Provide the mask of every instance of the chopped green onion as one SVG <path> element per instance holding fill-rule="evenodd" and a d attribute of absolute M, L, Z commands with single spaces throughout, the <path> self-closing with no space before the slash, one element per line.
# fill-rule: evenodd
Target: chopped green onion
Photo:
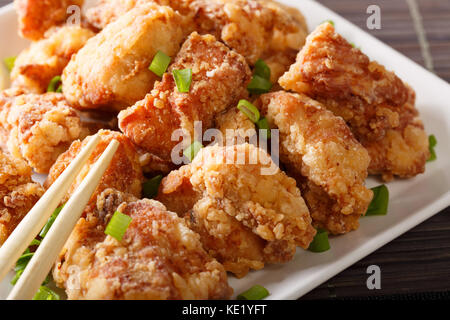
<path fill-rule="evenodd" d="M 43 286 L 41 286 L 36 294 L 33 298 L 33 300 L 60 300 L 60 299 L 59 295 L 52 290 L 47 287 Z"/>
<path fill-rule="evenodd" d="M 324 229 L 318 228 L 315 236 L 308 249 L 309 251 L 317 253 L 328 251 L 330 247 L 328 236 L 328 232 Z"/>
<path fill-rule="evenodd" d="M 143 194 L 145 198 L 151 199 L 155 197 L 158 193 L 158 191 L 161 181 L 163 177 L 162 175 L 158 175 L 147 181 L 143 183 L 142 187 L 143 189 Z"/>
<path fill-rule="evenodd" d="M 157 76 L 162 77 L 163 75 L 166 71 L 171 61 L 171 57 L 170 57 L 161 51 L 158 51 L 154 57 L 150 66 L 149 65 L 149 70 L 156 74 Z"/>
<path fill-rule="evenodd" d="M 24 270 L 31 259 L 33 257 L 34 253 L 25 253 L 19 258 L 14 269 L 16 272 L 20 270 Z"/>
<path fill-rule="evenodd" d="M 12 56 L 10 57 L 8 57 L 4 59 L 4 63 L 6 66 L 9 72 L 11 72 L 14 67 L 16 59 L 16 57 Z"/>
<path fill-rule="evenodd" d="M 388 206 L 389 200 L 389 191 L 385 184 L 371 189 L 373 191 L 374 195 L 372 200 L 365 215 L 368 216 L 382 215 L 386 215 L 387 213 Z"/>
<path fill-rule="evenodd" d="M 183 153 L 183 155 L 191 161 L 193 161 L 193 160 L 198 153 L 203 147 L 203 146 L 200 142 L 196 141 L 194 141 Z"/>
<path fill-rule="evenodd" d="M 115 238 L 116 240 L 121 241 L 132 220 L 133 219 L 129 216 L 124 214 L 118 211 L 116 211 L 111 219 L 108 224 L 105 230 L 105 234 L 109 235 Z"/>
<path fill-rule="evenodd" d="M 42 238 L 44 238 L 50 229 L 57 217 L 63 208 L 65 206 L 63 205 L 57 208 L 56 208 L 52 215 L 48 220 L 46 224 L 38 235 Z"/>
<path fill-rule="evenodd" d="M 436 154 L 435 149 L 434 149 L 437 144 L 437 140 L 435 136 L 434 135 L 430 135 L 429 138 L 429 148 L 430 156 L 427 162 L 429 162 L 433 161 L 437 159 L 437 155 Z"/>
<path fill-rule="evenodd" d="M 37 239 L 33 239 L 29 246 L 39 246 L 41 242 L 41 241 Z"/>
<path fill-rule="evenodd" d="M 255 285 L 246 291 L 238 295 L 237 298 L 239 300 L 261 300 L 265 298 L 270 294 L 268 290 L 265 288 L 259 285 Z"/>
<path fill-rule="evenodd" d="M 177 88 L 180 93 L 185 93 L 189 92 L 192 80 L 192 69 L 184 69 L 182 70 L 173 70 L 173 74 Z"/>
<path fill-rule="evenodd" d="M 269 92 L 272 87 L 272 83 L 268 80 L 257 75 L 254 75 L 252 79 L 247 88 L 248 91 L 253 94 L 261 94 Z"/>
<path fill-rule="evenodd" d="M 255 75 L 267 80 L 270 80 L 271 74 L 271 70 L 268 66 L 263 60 L 259 59 L 255 64 L 254 71 L 254 75 Z"/>
<path fill-rule="evenodd" d="M 271 137 L 271 132 L 270 127 L 266 118 L 264 117 L 262 117 L 256 124 L 259 129 L 261 130 L 260 132 L 266 139 L 270 139 Z"/>
<path fill-rule="evenodd" d="M 62 89 L 61 76 L 55 76 L 50 82 L 47 89 L 47 92 L 62 92 Z"/>
<path fill-rule="evenodd" d="M 330 23 L 334 28 L 335 26 L 335 24 L 333 20 L 329 19 L 324 21 L 320 24 L 326 23 Z"/>
<path fill-rule="evenodd" d="M 260 114 L 259 111 L 253 104 L 246 100 L 240 100 L 238 104 L 237 108 L 247 116 L 252 122 L 256 123 L 258 122 L 260 118 Z"/>
<path fill-rule="evenodd" d="M 18 270 L 15 275 L 12 279 L 10 283 L 12 284 L 10 285 L 15 285 L 22 274 L 24 270 L 25 269 L 20 269 L 22 270 Z"/>

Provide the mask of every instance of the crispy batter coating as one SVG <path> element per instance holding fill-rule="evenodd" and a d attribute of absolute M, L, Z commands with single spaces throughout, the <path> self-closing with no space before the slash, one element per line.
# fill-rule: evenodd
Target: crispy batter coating
<path fill-rule="evenodd" d="M 331 24 L 325 23 L 318 27 L 308 38 L 307 43 L 297 56 L 297 61 L 285 75 L 279 81 L 283 88 L 305 94 L 321 102 L 329 109 L 346 120 L 357 139 L 368 149 L 372 160 L 369 169 L 369 173 L 380 174 L 386 180 L 391 180 L 395 174 L 401 177 L 411 177 L 424 172 L 426 161 L 429 155 L 426 134 L 415 107 L 415 93 L 408 85 L 404 83 L 392 72 L 388 71 L 376 62 L 372 61 L 358 49 L 351 46 L 344 38 L 337 34 Z"/>
<path fill-rule="evenodd" d="M 31 93 L 44 93 L 53 77 L 61 75 L 64 68 L 69 62 L 72 55 L 85 45 L 88 39 L 95 35 L 91 30 L 78 26 L 64 26 L 50 30 L 46 33 L 45 38 L 31 44 L 31 46 L 20 53 L 15 62 L 11 75 L 12 86 L 21 87 Z"/>
<path fill-rule="evenodd" d="M 358 49 L 354 47 L 335 31 L 334 27 L 327 22 L 319 26 L 308 36 L 306 44 L 298 55 L 297 61 L 279 81 L 282 87 L 287 90 L 292 90 L 298 93 L 303 93 L 320 102 L 336 114 L 343 117 L 349 124 L 357 139 L 361 141 L 376 141 L 383 137 L 388 129 L 397 127 L 399 123 L 399 111 L 408 100 L 408 87 L 392 72 L 388 71 L 376 62 L 371 60 Z"/>
<path fill-rule="evenodd" d="M 266 152 L 250 144 L 243 144 L 227 147 L 212 146 L 202 149 L 191 164 L 173 172 L 163 180 L 158 196 L 159 200 L 185 218 L 191 228 L 200 234 L 203 245 L 210 254 L 224 264 L 225 268 L 240 277 L 244 276 L 251 269 L 262 269 L 265 263 L 277 263 L 290 261 L 295 253 L 296 245 L 307 249 L 315 234 L 315 230 L 312 226 L 308 210 L 294 179 L 290 178 L 277 167 Z"/>
<path fill-rule="evenodd" d="M 251 72 L 243 57 L 216 40 L 212 35 L 201 36 L 194 32 L 186 41 L 169 70 L 163 77 L 162 81 L 157 83 L 151 93 L 132 107 L 119 113 L 119 127 L 133 142 L 149 152 L 158 156 L 165 160 L 170 162 L 172 149 L 180 142 L 171 140 L 172 133 L 180 128 L 194 139 L 194 121 L 201 121 L 203 130 L 211 128 L 215 116 L 237 102 L 241 98 L 247 95 L 246 87 L 251 77 Z M 177 88 L 172 74 L 172 70 L 188 69 L 192 69 L 192 81 L 189 93 L 180 93 Z"/>
<path fill-rule="evenodd" d="M 334 234 L 345 233 L 357 228 L 359 217 L 365 213 L 372 198 L 372 192 L 365 187 L 364 182 L 366 178 L 370 159 L 367 151 L 357 142 L 343 119 L 334 115 L 319 103 L 303 95 L 293 94 L 282 91 L 261 96 L 262 111 L 266 116 L 272 127 L 278 127 L 280 136 L 280 159 L 294 175 L 299 174 L 307 178 L 308 187 L 304 192 L 315 225 L 326 228 Z M 311 203 L 309 192 L 317 194 L 322 198 L 330 198 L 326 201 L 320 201 L 318 206 Z"/>
<path fill-rule="evenodd" d="M 419 118 L 419 114 L 415 107 L 415 92 L 410 88 L 410 96 L 407 103 L 403 106 L 400 112 L 400 119 L 398 127 L 386 131 L 386 135 L 380 140 L 375 142 L 367 142 L 363 145 L 368 151 L 371 158 L 369 169 L 369 174 L 380 174 L 385 181 L 391 180 L 396 176 L 403 178 L 409 178 L 424 172 L 427 159 L 429 159 L 429 141 L 422 122 Z"/>
<path fill-rule="evenodd" d="M 185 35 L 180 23 L 180 16 L 170 8 L 149 3 L 133 9 L 122 16 L 116 21 L 110 24 L 98 34 L 89 40 L 83 48 L 72 59 L 64 70 L 62 79 L 64 93 L 69 102 L 78 108 L 102 108 L 108 110 L 121 110 L 144 98 L 147 93 L 151 91 L 157 76 L 152 72 L 148 68 L 158 50 L 172 57 L 177 53 Z"/>
<path fill-rule="evenodd" d="M 48 93 L 40 95 L 34 94 L 23 94 L 21 89 L 13 88 L 0 93 L 0 126 L 2 145 L 15 157 L 25 159 L 30 166 L 38 173 L 47 173 L 59 155 L 67 149 L 74 140 L 84 137 L 89 134 L 88 128 L 83 125 L 78 114 L 75 109 L 69 107 L 62 94 L 56 93 Z"/>
<path fill-rule="evenodd" d="M 271 50 L 284 51 L 290 49 L 299 50 L 304 43 L 307 35 L 307 28 L 303 16 L 298 10 L 284 6 L 272 1 L 234 0 L 194 0 L 190 6 L 193 12 L 197 30 L 201 33 L 210 33 L 244 56 L 251 65 L 263 56 L 264 52 Z"/>
<path fill-rule="evenodd" d="M 155 3 L 161 5 L 168 6 L 184 15 L 188 15 L 189 13 L 188 7 L 192 0 L 101 0 L 96 5 L 88 9 L 86 13 L 86 18 L 89 23 L 96 28 L 101 29 L 105 28 L 107 25 L 116 20 L 122 15 L 136 7 L 148 3 Z"/>
<path fill-rule="evenodd" d="M 129 139 L 119 132 L 107 130 L 101 130 L 97 133 L 101 138 L 99 143 L 78 176 L 69 189 L 68 193 L 63 200 L 63 202 L 67 201 L 70 196 L 81 183 L 84 178 L 88 173 L 90 169 L 99 158 L 112 140 L 116 139 L 120 144 L 108 168 L 105 172 L 97 188 L 91 198 L 91 202 L 96 199 L 97 195 L 106 189 L 110 188 L 114 188 L 123 192 L 128 193 L 137 197 L 141 197 L 141 185 L 143 181 L 143 176 L 138 154 L 134 146 Z M 88 142 L 91 137 L 87 137 L 82 142 L 78 140 L 73 142 L 69 149 L 64 153 L 60 155 L 55 163 L 50 170 L 49 174 L 44 184 L 44 188 L 49 188 L 75 158 L 81 150 Z"/>
<path fill-rule="evenodd" d="M 8 237 L 23 218 L 39 199 L 44 192 L 42 187 L 38 184 L 32 182 L 31 178 L 32 170 L 23 160 L 15 158 L 0 151 L 0 246 L 5 242 Z"/>
<path fill-rule="evenodd" d="M 227 282 L 227 275 L 222 265 L 208 255 L 203 248 L 198 235 L 188 228 L 185 221 L 156 201 L 147 199 L 141 200 L 109 188 L 98 197 L 96 208 L 87 213 L 86 217 L 80 219 L 62 251 L 53 271 L 53 276 L 57 284 L 65 287 L 69 299 L 164 300 L 175 299 L 228 299 L 233 293 Z M 133 218 L 121 242 L 104 233 L 106 225 L 116 210 Z M 76 286 L 72 280 L 74 275 L 78 281 Z"/>
<path fill-rule="evenodd" d="M 159 4 L 169 6 L 183 15 L 184 27 L 192 31 L 196 31 L 202 34 L 212 34 L 233 49 L 244 56 L 251 65 L 263 56 L 269 56 L 269 52 L 279 52 L 283 53 L 292 50 L 296 53 L 305 42 L 307 34 L 307 27 L 304 17 L 297 9 L 286 6 L 273 1 L 235 0 L 109 0 L 102 0 L 98 5 L 88 10 L 87 15 L 88 21 L 97 28 L 103 28 L 131 9 L 149 2 L 155 2 Z M 295 56 L 285 64 L 281 63 L 270 65 L 275 67 L 274 74 L 278 74 L 278 68 L 284 66 L 283 74 L 295 60 Z"/>
<path fill-rule="evenodd" d="M 243 113 L 239 109 L 235 108 L 231 108 L 223 113 L 218 115 L 215 119 L 215 128 L 221 132 L 222 136 L 222 144 L 227 146 L 231 145 L 244 143 L 247 142 L 252 143 L 251 139 L 255 139 L 255 143 L 257 140 L 257 132 L 254 123 Z"/>
<path fill-rule="evenodd" d="M 42 38 L 47 30 L 56 25 L 63 24 L 68 16 L 72 13 L 67 10 L 71 5 L 83 6 L 84 0 L 15 0 L 15 5 L 19 18 L 19 34 L 23 37 L 32 40 L 38 40 Z"/>

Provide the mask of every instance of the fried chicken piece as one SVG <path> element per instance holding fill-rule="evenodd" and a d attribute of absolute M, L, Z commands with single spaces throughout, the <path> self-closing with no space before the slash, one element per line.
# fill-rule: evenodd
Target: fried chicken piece
<path fill-rule="evenodd" d="M 0 151 L 0 246 L 1 246 L 23 218 L 39 199 L 44 192 L 42 187 L 38 183 L 33 183 L 31 178 L 32 172 L 31 168 L 23 160 L 15 158 Z"/>
<path fill-rule="evenodd" d="M 113 188 L 132 195 L 136 197 L 140 197 L 142 188 L 143 176 L 139 160 L 139 156 L 136 149 L 129 139 L 119 132 L 107 130 L 99 130 L 100 141 L 89 159 L 69 189 L 68 193 L 65 197 L 62 202 L 66 202 L 88 173 L 90 169 L 99 158 L 109 144 L 114 139 L 121 143 L 108 168 L 102 177 L 98 186 L 91 197 L 91 202 L 96 199 L 96 196 L 108 188 Z M 87 137 L 82 142 L 78 140 L 73 142 L 69 149 L 64 153 L 60 155 L 55 163 L 50 170 L 50 172 L 44 184 L 44 188 L 49 188 L 70 164 L 89 141 L 91 137 Z"/>
<path fill-rule="evenodd" d="M 370 159 L 368 153 L 353 136 L 343 119 L 334 115 L 319 103 L 303 95 L 293 94 L 281 91 L 262 95 L 260 99 L 261 110 L 266 116 L 270 125 L 279 129 L 280 149 L 280 160 L 293 175 L 300 175 L 307 178 L 307 188 L 303 188 L 305 198 L 315 225 L 325 228 L 334 234 L 346 233 L 357 228 L 359 217 L 365 213 L 372 199 L 372 191 L 367 189 L 364 184 Z M 315 199 L 311 200 L 315 195 L 327 201 Z"/>
<path fill-rule="evenodd" d="M 86 137 L 89 133 L 89 129 L 83 125 L 77 112 L 67 104 L 62 94 L 56 93 L 48 93 L 40 95 L 34 94 L 22 94 L 22 90 L 16 88 L 4 91 L 0 95 L 0 128 L 2 144 L 14 157 L 25 159 L 30 166 L 38 173 L 47 173 L 60 154 L 66 150 L 74 140 Z"/>
<path fill-rule="evenodd" d="M 243 144 L 228 147 L 210 146 L 201 150 L 192 163 L 172 172 L 162 182 L 157 199 L 185 218 L 190 228 L 200 234 L 202 243 L 207 251 L 224 265 L 225 269 L 241 277 L 248 273 L 249 269 L 262 269 L 265 263 L 277 263 L 290 261 L 295 253 L 297 245 L 307 249 L 315 234 L 308 210 L 294 179 L 288 177 L 273 163 L 269 155 L 261 149 L 249 144 Z"/>
<path fill-rule="evenodd" d="M 127 107 L 144 98 L 147 93 L 151 91 L 157 76 L 152 72 L 148 68 L 158 50 L 172 57 L 177 53 L 185 36 L 180 23 L 181 16 L 170 8 L 149 3 L 133 9 L 108 26 L 91 39 L 87 43 L 68 64 L 63 73 L 63 91 L 68 101 L 76 107 L 82 109 L 96 109 L 101 108 L 112 111 L 118 111 Z"/>
<path fill-rule="evenodd" d="M 38 40 L 42 38 L 47 30 L 56 25 L 63 24 L 70 15 L 68 8 L 73 5 L 80 7 L 83 5 L 84 0 L 15 0 L 15 7 L 19 17 L 19 34 L 23 37 L 32 40 Z"/>
<path fill-rule="evenodd" d="M 251 143 L 257 141 L 257 134 L 255 124 L 243 113 L 239 109 L 235 108 L 232 108 L 219 115 L 215 118 L 215 126 L 221 133 L 222 141 L 219 141 L 220 144 L 230 146 L 236 144 L 241 144 L 246 142 Z"/>
<path fill-rule="evenodd" d="M 64 68 L 69 62 L 72 55 L 85 45 L 88 39 L 95 35 L 91 30 L 77 26 L 64 26 L 50 30 L 46 33 L 45 38 L 31 44 L 31 46 L 20 53 L 15 62 L 11 75 L 12 86 L 21 87 L 31 93 L 45 93 L 52 78 L 61 75 Z"/>
<path fill-rule="evenodd" d="M 131 107 L 119 113 L 119 127 L 133 142 L 152 154 L 156 155 L 166 161 L 170 161 L 172 151 L 180 142 L 171 140 L 174 130 L 180 129 L 194 140 L 194 121 L 201 121 L 203 131 L 212 127 L 214 116 L 237 103 L 240 98 L 248 96 L 246 88 L 251 78 L 251 72 L 243 57 L 216 40 L 212 35 L 201 36 L 194 32 L 189 36 L 168 72 L 164 75 L 161 82 L 157 82 L 151 93 Z M 171 71 L 181 69 L 192 69 L 192 81 L 189 93 L 180 93 L 177 88 Z"/>
<path fill-rule="evenodd" d="M 429 151 L 429 141 L 422 122 L 419 118 L 419 114 L 415 107 L 415 92 L 410 88 L 410 96 L 407 103 L 404 105 L 399 113 L 400 117 L 399 126 L 393 129 L 388 129 L 385 136 L 381 140 L 372 142 L 367 142 L 363 145 L 368 151 L 371 158 L 369 169 L 369 174 L 380 174 L 385 181 L 390 181 L 396 176 L 403 178 L 409 178 L 424 172 L 426 163 L 430 156 Z"/>
<path fill-rule="evenodd" d="M 58 286 L 65 287 L 69 299 L 159 300 L 180 299 L 229 299 L 232 291 L 227 282 L 227 275 L 222 265 L 208 255 L 203 248 L 198 235 L 187 227 L 185 221 L 156 201 L 147 199 L 141 200 L 109 188 L 98 197 L 96 207 L 89 211 L 86 216 L 80 219 L 62 251 L 53 271 L 53 276 Z M 120 242 L 104 233 L 105 227 L 116 210 L 131 217 L 132 221 Z M 73 285 L 73 276 L 77 277 L 78 286 Z"/>
<path fill-rule="evenodd" d="M 210 33 L 244 56 L 250 64 L 254 64 L 267 51 L 272 50 L 283 51 L 291 49 L 298 51 L 304 43 L 307 35 L 307 28 L 303 17 L 298 10 L 284 6 L 272 1 L 234 0 L 194 0 L 190 6 L 191 10 L 195 12 L 194 17 L 196 24 L 196 29 L 201 33 Z"/>
<path fill-rule="evenodd" d="M 94 6 L 88 9 L 86 13 L 86 18 L 89 23 L 96 28 L 101 29 L 105 28 L 109 24 L 117 20 L 121 16 L 138 6 L 148 3 L 154 3 L 161 5 L 168 6 L 184 15 L 190 14 L 188 8 L 191 1 L 193 0 L 102 0 Z"/>
<path fill-rule="evenodd" d="M 408 87 L 392 72 L 388 71 L 376 62 L 372 61 L 358 49 L 354 47 L 335 31 L 334 27 L 327 22 L 319 26 L 308 36 L 306 44 L 298 55 L 297 61 L 279 81 L 282 87 L 287 90 L 292 90 L 298 93 L 303 93 L 320 102 L 336 114 L 344 118 L 350 126 L 357 139 L 363 142 L 368 141 L 376 141 L 384 137 L 387 129 L 396 128 L 399 124 L 399 111 L 408 100 Z"/>
<path fill-rule="evenodd" d="M 418 113 L 414 106 L 415 102 L 415 94 L 413 90 L 393 73 L 387 70 L 376 62 L 372 61 L 358 49 L 353 47 L 344 38 L 337 34 L 331 24 L 326 23 L 319 26 L 308 38 L 307 43 L 297 56 L 297 61 L 285 75 L 278 81 L 285 89 L 303 93 L 321 102 L 335 114 L 343 117 L 347 122 L 356 138 L 368 149 L 372 160 L 369 170 L 370 173 L 382 174 L 385 179 L 392 179 L 393 175 L 397 175 L 401 177 L 411 177 L 423 172 L 428 158 L 428 143 L 423 126 L 418 117 Z"/>
<path fill-rule="evenodd" d="M 228 46 L 244 56 L 251 65 L 264 55 L 269 56 L 267 52 L 282 52 L 292 50 L 296 53 L 303 45 L 308 34 L 305 20 L 302 14 L 296 9 L 271 1 L 237 0 L 109 0 L 102 0 L 98 5 L 88 10 L 87 18 L 90 23 L 98 28 L 103 28 L 133 8 L 140 6 L 145 3 L 152 2 L 171 7 L 178 12 L 183 15 L 185 28 L 204 34 L 213 34 L 216 38 L 221 40 Z M 295 60 L 295 55 L 284 67 L 283 74 Z M 281 61 L 276 67 L 280 67 Z M 277 74 L 276 69 L 273 74 Z"/>

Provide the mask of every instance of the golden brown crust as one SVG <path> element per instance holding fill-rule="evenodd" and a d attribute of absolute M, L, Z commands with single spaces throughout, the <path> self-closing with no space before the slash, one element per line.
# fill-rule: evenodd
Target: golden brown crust
<path fill-rule="evenodd" d="M 239 109 L 235 108 L 231 108 L 225 112 L 218 115 L 215 119 L 215 128 L 221 132 L 223 140 L 222 143 L 228 146 L 235 144 L 239 144 L 247 142 L 252 144 L 252 138 L 256 142 L 257 136 L 257 132 L 254 123 L 243 113 Z"/>
<path fill-rule="evenodd" d="M 128 193 L 137 197 L 141 197 L 141 185 L 143 181 L 143 176 L 138 154 L 134 146 L 129 139 L 119 132 L 105 130 L 101 130 L 97 133 L 100 137 L 99 143 L 78 176 L 69 189 L 68 193 L 63 200 L 64 203 L 80 184 L 83 179 L 87 174 L 89 170 L 99 158 L 109 144 L 114 139 L 121 143 L 108 168 L 105 172 L 91 199 L 91 203 L 96 196 L 104 190 L 110 188 L 114 188 L 123 192 Z M 49 174 L 44 185 L 48 189 L 75 158 L 81 150 L 88 142 L 90 138 L 89 136 L 81 142 L 75 140 L 67 151 L 59 156 L 57 160 L 50 170 Z"/>
<path fill-rule="evenodd" d="M 380 174 L 385 181 L 391 180 L 396 176 L 403 178 L 410 178 L 425 171 L 426 162 L 429 158 L 429 141 L 422 122 L 419 118 L 419 114 L 415 107 L 415 92 L 410 88 L 410 95 L 408 101 L 402 108 L 400 113 L 399 126 L 393 129 L 386 130 L 386 134 L 381 140 L 374 142 L 367 142 L 363 145 L 368 151 L 371 158 L 369 169 L 369 174 Z"/>
<path fill-rule="evenodd" d="M 160 5 L 168 6 L 184 15 L 188 15 L 189 13 L 188 7 L 192 0 L 102 0 L 93 7 L 89 8 L 86 13 L 86 19 L 91 25 L 98 29 L 103 29 L 109 24 L 115 21 L 122 15 L 138 6 L 148 3 L 154 3 Z"/>
<path fill-rule="evenodd" d="M 78 114 L 73 108 L 69 107 L 62 94 L 56 93 L 48 93 L 40 95 L 34 94 L 24 94 L 19 88 L 5 90 L 0 96 L 0 131 L 3 133 L 1 137 L 2 143 L 14 157 L 25 159 L 34 170 L 39 173 L 47 173 L 59 155 L 67 149 L 74 140 L 85 137 L 89 131 L 82 123 Z"/>
<path fill-rule="evenodd" d="M 306 177 L 309 185 L 314 185 L 321 189 L 323 194 L 330 198 L 327 210 L 318 212 L 314 210 L 316 206 L 312 206 L 306 195 L 305 197 L 315 224 L 326 228 L 333 233 L 344 233 L 356 228 L 358 218 L 365 213 L 372 198 L 372 192 L 364 186 L 370 159 L 367 152 L 355 139 L 343 119 L 334 115 L 317 102 L 303 95 L 293 94 L 282 91 L 261 96 L 262 112 L 267 118 L 271 126 L 279 128 L 280 138 L 280 159 L 289 169 L 294 174 Z M 345 223 L 350 215 L 354 221 L 349 226 Z M 311 186 L 307 190 L 314 192 L 315 187 Z M 341 217 L 341 222 L 333 222 Z"/>
<path fill-rule="evenodd" d="M 170 212 L 159 202 L 152 200 L 139 200 L 109 188 L 98 197 L 96 208 L 87 214 L 86 218 L 80 219 L 59 257 L 54 269 L 53 276 L 58 285 L 65 287 L 69 299 L 159 299 L 163 300 L 176 299 L 228 299 L 233 291 L 228 285 L 226 273 L 222 265 L 208 255 L 202 247 L 199 237 L 186 226 L 185 222 L 174 213 Z M 116 210 L 133 218 L 121 242 L 104 234 L 105 227 Z M 70 274 L 76 268 L 80 286 L 71 286 Z"/>
<path fill-rule="evenodd" d="M 210 33 L 244 56 L 250 64 L 255 63 L 267 51 L 272 49 L 282 51 L 289 49 L 299 50 L 304 43 L 307 33 L 303 17 L 299 11 L 270 1 L 236 0 L 194 0 L 190 6 L 191 10 L 195 13 L 194 18 L 197 30 L 201 33 Z"/>
<path fill-rule="evenodd" d="M 279 52 L 283 53 L 291 50 L 298 51 L 304 43 L 307 35 L 307 27 L 303 15 L 296 9 L 278 3 L 274 1 L 234 0 L 102 0 L 99 4 L 87 12 L 87 18 L 90 23 L 98 28 L 103 28 L 131 9 L 149 2 L 155 2 L 159 4 L 168 6 L 182 14 L 184 27 L 192 31 L 196 30 L 201 34 L 211 34 L 242 55 L 243 55 L 251 65 L 263 56 L 269 56 L 269 52 Z M 284 67 L 283 73 L 293 61 L 289 64 L 274 64 L 274 74 L 279 73 L 278 68 Z"/>
<path fill-rule="evenodd" d="M 54 26 L 64 23 L 69 14 L 66 10 L 72 5 L 76 5 L 81 8 L 85 0 L 15 0 L 15 5 L 19 18 L 19 34 L 23 37 L 32 40 L 38 40 L 42 38 L 47 30 Z"/>
<path fill-rule="evenodd" d="M 315 231 L 311 224 L 309 213 L 294 180 L 279 170 L 265 152 L 253 145 L 243 144 L 235 146 L 223 147 L 215 146 L 202 149 L 191 164 L 171 173 L 162 183 L 158 196 L 159 200 L 176 210 L 178 214 L 185 217 L 190 227 L 201 235 L 202 242 L 208 252 L 224 264 L 225 268 L 240 277 L 244 276 L 250 269 L 260 269 L 267 263 L 277 263 L 289 261 L 294 255 L 296 246 L 307 248 L 315 235 Z M 273 169 L 265 175 L 264 170 Z M 239 164 L 238 159 L 245 160 Z"/>
<path fill-rule="evenodd" d="M 251 77 L 251 72 L 243 57 L 216 40 L 212 35 L 201 36 L 194 33 L 189 36 L 168 72 L 163 76 L 162 81 L 157 83 L 151 93 L 132 107 L 119 113 L 119 127 L 133 142 L 149 152 L 158 156 L 164 160 L 170 161 L 172 149 L 180 142 L 171 140 L 172 133 L 177 129 L 181 129 L 194 138 L 194 121 L 201 121 L 203 130 L 210 128 L 213 124 L 214 116 L 236 103 L 242 97 L 247 95 L 246 87 Z M 177 88 L 171 70 L 192 69 L 192 82 L 189 93 L 180 93 Z"/>
<path fill-rule="evenodd" d="M 135 8 L 122 16 L 116 21 L 110 24 L 98 34 L 89 40 L 85 46 L 72 59 L 64 70 L 63 75 L 63 91 L 69 102 L 79 109 L 92 109 L 101 108 L 112 111 L 118 111 L 127 107 L 144 98 L 147 93 L 152 89 L 157 76 L 152 72 L 148 68 L 158 50 L 172 57 L 178 52 L 181 43 L 185 36 L 185 32 L 180 25 L 181 16 L 169 8 L 150 3 Z"/>
<path fill-rule="evenodd" d="M 60 76 L 65 66 L 69 63 L 71 56 L 84 46 L 88 39 L 92 37 L 94 33 L 88 29 L 77 26 L 63 26 L 63 27 L 52 29 L 47 32 L 44 39 L 38 41 L 31 44 L 31 46 L 20 53 L 15 62 L 11 75 L 12 86 L 20 87 L 31 93 L 45 93 L 52 78 L 56 76 Z"/>
<path fill-rule="evenodd" d="M 8 237 L 28 212 L 40 198 L 44 191 L 40 185 L 32 182 L 31 178 L 32 170 L 23 160 L 15 158 L 0 151 L 0 246 L 5 242 Z"/>
<path fill-rule="evenodd" d="M 335 32 L 334 27 L 328 23 L 324 23 L 316 28 L 308 37 L 305 45 L 298 55 L 297 61 L 279 81 L 284 89 L 305 94 L 322 103 L 336 114 L 343 117 L 350 125 L 355 136 L 362 142 L 378 140 L 384 136 L 387 129 L 398 127 L 399 111 L 408 100 L 408 87 L 392 72 L 388 71 L 376 62 L 372 61 L 358 49 L 354 47 L 341 36 Z"/>
<path fill-rule="evenodd" d="M 334 113 L 344 118 L 357 138 L 368 150 L 372 160 L 369 169 L 370 174 L 381 174 L 385 180 L 390 180 L 395 175 L 402 177 L 411 177 L 424 172 L 426 161 L 429 157 L 427 137 L 415 106 L 415 93 L 408 85 L 404 83 L 392 72 L 388 71 L 376 62 L 372 61 L 358 49 L 353 47 L 344 38 L 337 34 L 331 24 L 326 23 L 319 26 L 308 38 L 306 44 L 297 57 L 297 61 L 285 75 L 279 81 L 283 88 L 305 94 L 321 102 Z"/>

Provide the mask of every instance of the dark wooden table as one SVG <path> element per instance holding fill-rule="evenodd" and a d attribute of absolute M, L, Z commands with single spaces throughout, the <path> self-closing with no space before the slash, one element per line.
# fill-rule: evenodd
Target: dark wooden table
<path fill-rule="evenodd" d="M 347 269 L 301 299 L 308 299 L 380 297 L 386 297 L 403 299 L 408 298 L 439 297 L 449 297 L 450 287 L 450 207 L 438 214 Z M 450 0 L 317 0 L 325 5 L 425 67 L 447 81 L 450 81 Z M 366 30 L 366 8 L 372 4 L 378 4 L 381 9 L 382 29 L 376 31 Z M 381 290 L 368 290 L 366 286 L 367 274 L 367 266 L 377 264 L 381 269 Z M 0 0 L 0 6 L 7 4 L 11 0 Z"/>

